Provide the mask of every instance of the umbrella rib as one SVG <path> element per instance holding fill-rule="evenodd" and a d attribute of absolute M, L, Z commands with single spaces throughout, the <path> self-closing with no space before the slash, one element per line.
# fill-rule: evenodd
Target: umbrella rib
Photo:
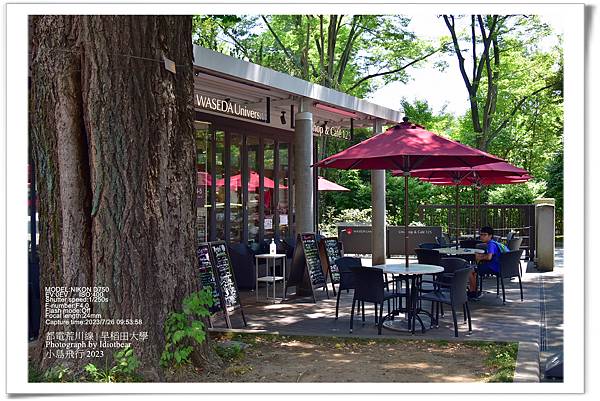
<path fill-rule="evenodd" d="M 392 158 L 390 159 L 395 166 L 399 168 L 398 169 L 403 171 L 404 173 L 405 171 L 404 167 L 400 166 L 394 158 Z"/>
<path fill-rule="evenodd" d="M 464 160 L 462 159 L 464 158 L 458 157 L 457 158 L 458 160 L 463 163 L 466 167 L 471 167 L 472 169 L 473 165 L 470 164 Z"/>
<path fill-rule="evenodd" d="M 355 161 L 351 164 L 351 165 L 345 168 L 345 170 L 349 170 L 354 168 L 355 166 L 359 164 L 361 160 L 359 159 Z"/>
<path fill-rule="evenodd" d="M 420 156 L 418 160 L 410 167 L 412 167 L 411 170 L 413 170 L 418 169 L 419 165 L 420 165 L 426 160 L 430 157 L 428 156 Z"/>

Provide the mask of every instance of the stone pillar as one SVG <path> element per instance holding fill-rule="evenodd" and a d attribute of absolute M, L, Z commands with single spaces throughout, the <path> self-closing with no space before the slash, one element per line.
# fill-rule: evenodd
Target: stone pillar
<path fill-rule="evenodd" d="M 554 267 L 555 237 L 555 199 L 538 199 L 534 200 L 535 210 L 536 255 L 535 259 L 537 269 L 543 271 L 552 271 Z"/>
<path fill-rule="evenodd" d="M 385 170 L 371 170 L 371 178 L 372 226 L 371 246 L 372 252 L 372 265 L 384 264 L 386 259 L 386 227 L 385 223 L 386 207 L 386 189 Z M 373 135 L 381 134 L 383 130 L 383 121 L 377 118 L 373 125 Z"/>
<path fill-rule="evenodd" d="M 313 161 L 313 142 L 312 129 L 313 123 L 312 112 L 303 100 L 300 105 L 300 112 L 295 115 L 294 154 L 295 202 L 295 211 L 296 233 L 309 232 L 314 232 L 313 185 L 312 169 L 311 165 Z"/>

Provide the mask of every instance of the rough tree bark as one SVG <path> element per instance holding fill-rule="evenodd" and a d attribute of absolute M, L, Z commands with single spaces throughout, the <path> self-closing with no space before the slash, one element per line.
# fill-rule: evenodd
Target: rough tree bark
<path fill-rule="evenodd" d="M 97 326 L 94 331 L 147 331 L 148 340 L 131 344 L 142 363 L 142 372 L 150 379 L 160 379 L 159 360 L 164 345 L 163 322 L 170 311 L 181 308 L 181 301 L 188 294 L 197 290 L 195 244 L 195 188 L 194 183 L 195 153 L 192 106 L 193 84 L 191 30 L 191 17 L 177 16 L 39 16 L 32 19 L 31 104 L 30 116 L 40 203 L 40 258 L 42 301 L 47 286 L 106 286 L 110 288 L 108 304 L 93 304 L 93 313 L 101 313 L 103 318 L 122 318 L 143 319 L 143 326 Z M 42 369 L 56 362 L 45 358 L 44 338 L 48 331 L 89 330 L 89 327 L 47 326 L 42 312 L 39 346 L 34 356 Z M 161 61 L 163 54 L 177 64 L 176 74 L 167 71 Z M 104 351 L 112 356 L 113 350 Z"/>

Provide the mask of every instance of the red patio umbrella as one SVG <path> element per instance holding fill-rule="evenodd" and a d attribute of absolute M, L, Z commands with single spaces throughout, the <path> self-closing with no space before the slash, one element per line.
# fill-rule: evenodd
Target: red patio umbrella
<path fill-rule="evenodd" d="M 198 171 L 197 174 L 197 184 L 198 186 L 202 186 L 206 185 L 211 186 L 212 184 L 212 176 L 206 172 Z"/>
<path fill-rule="evenodd" d="M 480 178 L 478 179 L 469 176 L 464 178 L 460 180 L 459 185 L 466 186 L 485 186 L 503 184 L 511 184 L 524 183 L 533 178 L 529 175 L 524 175 L 522 176 L 491 177 Z M 419 178 L 421 181 L 428 182 L 438 185 L 456 185 L 456 183 L 450 179 L 446 178 Z"/>
<path fill-rule="evenodd" d="M 481 151 L 440 136 L 426 130 L 422 126 L 412 123 L 405 117 L 403 122 L 396 125 L 385 132 L 374 136 L 337 154 L 327 157 L 315 165 L 321 167 L 345 169 L 372 169 L 401 170 L 405 176 L 404 217 L 405 228 L 404 237 L 405 261 L 408 268 L 408 177 L 411 171 L 416 169 L 450 167 L 469 167 L 503 160 Z"/>
<path fill-rule="evenodd" d="M 259 187 L 260 183 L 260 175 L 254 171 L 250 171 L 248 186 L 248 189 L 254 191 Z M 242 174 L 238 174 L 230 177 L 230 187 L 238 188 L 242 186 Z M 264 179 L 264 187 L 272 189 L 275 188 L 275 182 L 271 179 L 265 176 Z M 217 186 L 225 186 L 225 179 L 223 178 L 217 180 Z M 288 187 L 281 184 L 280 183 L 279 188 L 281 189 L 285 189 Z"/>
<path fill-rule="evenodd" d="M 482 179 L 492 180 L 507 177 L 521 177 L 527 175 L 527 171 L 506 162 L 496 162 L 483 164 L 471 167 L 459 167 L 437 168 L 414 170 L 411 172 L 411 176 L 426 179 L 441 180 L 439 181 L 430 181 L 442 185 L 445 180 L 451 181 L 456 188 L 456 245 L 458 248 L 460 232 L 459 223 L 459 185 L 471 185 L 475 183 L 481 184 Z M 393 171 L 392 175 L 401 175 L 402 171 Z"/>
<path fill-rule="evenodd" d="M 459 244 L 459 186 L 473 186 L 475 190 L 485 185 L 506 184 L 524 183 L 532 178 L 527 171 L 512 165 L 506 162 L 498 162 L 481 165 L 470 168 L 456 168 L 440 169 L 418 170 L 411 172 L 411 175 L 418 177 L 422 181 L 429 182 L 436 185 L 454 185 L 456 188 L 456 248 Z M 394 175 L 398 175 L 402 172 L 395 172 Z"/>
<path fill-rule="evenodd" d="M 351 190 L 340 185 L 330 181 L 320 176 L 318 176 L 318 190 L 321 191 L 349 191 Z"/>

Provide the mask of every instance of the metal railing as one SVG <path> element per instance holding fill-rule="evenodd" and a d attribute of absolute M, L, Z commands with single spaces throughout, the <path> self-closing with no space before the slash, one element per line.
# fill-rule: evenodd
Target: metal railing
<path fill-rule="evenodd" d="M 459 230 L 462 238 L 477 238 L 479 228 L 486 225 L 493 227 L 497 237 L 505 237 L 511 231 L 515 232 L 516 236 L 524 238 L 521 247 L 526 251 L 525 255 L 529 260 L 533 260 L 535 253 L 535 204 L 496 204 L 494 205 L 460 205 L 458 210 L 459 216 Z M 454 239 L 456 234 L 456 205 L 419 205 L 417 209 L 419 217 L 419 221 L 427 226 L 442 226 L 444 230 L 450 234 L 450 238 Z"/>

